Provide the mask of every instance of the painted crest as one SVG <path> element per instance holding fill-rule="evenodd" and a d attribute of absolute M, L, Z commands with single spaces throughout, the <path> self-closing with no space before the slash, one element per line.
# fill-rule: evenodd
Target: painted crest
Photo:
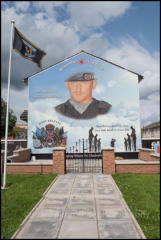
<path fill-rule="evenodd" d="M 66 144 L 66 134 L 64 131 L 63 127 L 60 128 L 56 127 L 52 124 L 48 124 L 46 125 L 40 129 L 39 127 L 36 127 L 36 131 L 34 132 L 33 133 L 33 144 L 34 148 L 38 149 L 43 148 L 50 148 L 58 146 L 65 146 Z"/>

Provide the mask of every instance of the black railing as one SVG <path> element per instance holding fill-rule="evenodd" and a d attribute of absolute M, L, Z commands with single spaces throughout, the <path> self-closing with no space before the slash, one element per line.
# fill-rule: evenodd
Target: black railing
<path fill-rule="evenodd" d="M 76 145 L 76 150 L 75 147 L 74 146 L 69 148 L 70 150 L 70 151 L 66 153 L 66 164 L 65 162 L 66 173 L 102 173 L 102 156 L 101 152 L 95 152 L 89 153 L 90 149 L 88 147 L 87 140 L 82 139 L 82 140 L 83 141 L 79 140 L 79 151 L 77 148 L 77 142 Z M 82 152 L 80 152 L 80 143 L 82 143 Z M 86 146 L 85 148 L 85 144 L 86 142 Z M 72 149 L 73 151 L 73 152 L 71 151 Z M 73 150 L 75 149 L 75 151 Z"/>
<path fill-rule="evenodd" d="M 102 154 L 98 153 L 92 154 L 94 153 L 84 153 L 86 154 L 79 153 L 75 154 L 70 153 L 66 153 L 66 173 L 102 173 Z"/>

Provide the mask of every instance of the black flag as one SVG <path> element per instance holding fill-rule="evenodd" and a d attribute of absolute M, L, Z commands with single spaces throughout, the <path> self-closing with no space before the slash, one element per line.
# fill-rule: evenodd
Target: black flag
<path fill-rule="evenodd" d="M 18 31 L 16 27 L 14 27 L 14 34 L 13 49 L 15 49 L 21 56 L 34 62 L 37 63 L 40 68 L 41 68 L 41 62 L 42 58 L 47 54 L 45 52 L 36 46 L 32 43 Z"/>

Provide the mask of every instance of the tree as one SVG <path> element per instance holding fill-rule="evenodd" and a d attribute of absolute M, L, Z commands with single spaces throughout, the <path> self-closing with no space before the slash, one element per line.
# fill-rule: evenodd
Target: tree
<path fill-rule="evenodd" d="M 1 98 L 1 137 L 5 137 L 5 133 L 6 119 L 6 114 L 7 104 L 4 100 L 4 99 Z M 13 136 L 15 133 L 14 127 L 16 123 L 17 119 L 17 118 L 14 114 L 13 110 L 11 109 L 9 109 L 8 126 L 8 136 Z"/>

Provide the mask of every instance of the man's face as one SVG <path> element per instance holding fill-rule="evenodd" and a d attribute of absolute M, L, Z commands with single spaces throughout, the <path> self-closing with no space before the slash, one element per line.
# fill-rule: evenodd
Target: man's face
<path fill-rule="evenodd" d="M 96 86 L 96 79 L 89 81 L 80 81 L 66 82 L 66 87 L 70 92 L 72 102 L 73 101 L 80 103 L 86 103 L 90 101 L 92 97 L 92 91 Z"/>

